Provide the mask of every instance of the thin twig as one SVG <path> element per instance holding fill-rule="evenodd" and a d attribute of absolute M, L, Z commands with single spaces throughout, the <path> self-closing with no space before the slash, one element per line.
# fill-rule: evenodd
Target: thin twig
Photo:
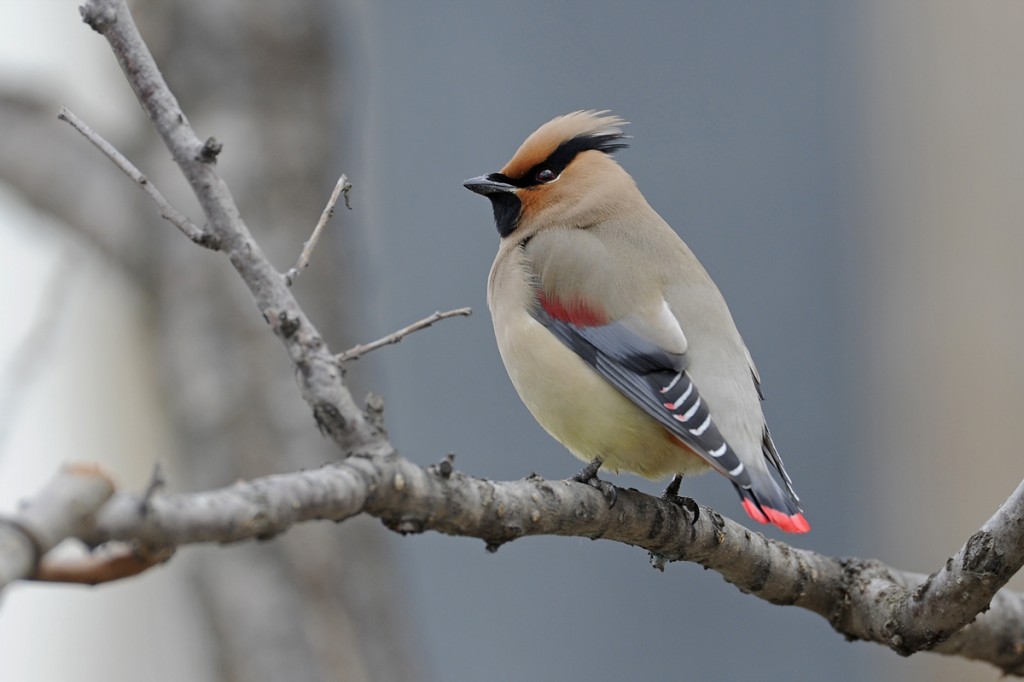
<path fill-rule="evenodd" d="M 296 265 L 287 271 L 284 276 L 285 282 L 288 286 L 292 285 L 302 271 L 308 266 L 313 252 L 328 221 L 334 214 L 335 207 L 340 196 L 344 193 L 345 205 L 350 211 L 349 194 L 353 186 L 348 180 L 347 175 L 343 173 L 340 177 L 308 241 L 304 244 Z"/>
<path fill-rule="evenodd" d="M 431 326 L 438 321 L 457 316 L 469 316 L 473 313 L 471 307 L 464 307 L 444 312 L 436 312 L 429 316 L 394 332 L 372 342 L 358 345 L 335 356 L 336 361 L 340 364 L 355 359 L 384 346 L 400 342 L 405 336 Z"/>
<path fill-rule="evenodd" d="M 92 129 L 66 107 L 62 107 L 57 119 L 67 122 L 102 152 L 123 172 L 144 190 L 157 206 L 162 217 L 173 224 L 194 243 L 212 250 L 219 250 L 219 244 L 217 239 L 197 226 L 188 218 L 174 208 L 145 175 L 110 143 Z"/>
<path fill-rule="evenodd" d="M 163 475 L 162 468 L 159 461 L 156 461 L 148 484 L 143 495 L 141 503 L 143 514 L 148 510 L 150 501 L 155 493 L 162 489 L 166 485 L 166 481 Z"/>

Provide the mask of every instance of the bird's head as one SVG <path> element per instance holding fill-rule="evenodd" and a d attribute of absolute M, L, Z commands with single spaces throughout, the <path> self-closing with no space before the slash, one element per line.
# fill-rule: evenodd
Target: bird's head
<path fill-rule="evenodd" d="M 497 228 L 501 237 L 521 241 L 542 229 L 550 227 L 586 227 L 611 216 L 637 191 L 632 179 L 611 157 L 612 153 L 627 146 L 621 127 L 626 121 L 605 111 L 586 110 L 574 112 L 554 119 L 544 124 L 526 139 L 512 158 L 500 171 L 465 180 L 464 187 L 491 199 Z"/>

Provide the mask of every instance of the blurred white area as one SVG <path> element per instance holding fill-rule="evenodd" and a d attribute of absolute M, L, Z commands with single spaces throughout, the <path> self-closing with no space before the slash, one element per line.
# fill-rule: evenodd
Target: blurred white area
<path fill-rule="evenodd" d="M 145 485 L 158 458 L 166 464 L 169 442 L 144 336 L 145 303 L 117 269 L 68 237 L 69 231 L 0 184 L 0 299 L 6 318 L 0 329 L 0 389 L 5 410 L 0 416 L 0 513 L 11 512 L 22 497 L 33 494 L 66 461 L 100 462 L 120 486 L 137 490 Z M 213 680 L 206 655 L 181 655 L 202 646 L 197 629 L 180 627 L 194 617 L 178 561 L 138 579 L 100 588 L 19 584 L 5 591 L 0 612 L 0 680 L 7 682 L 55 682 L 69 680 Z M 74 2 L 5 0 L 0 42 L 0 82 L 5 88 L 18 86 L 34 93 L 62 93 L 62 101 L 94 125 L 112 128 L 126 125 L 136 110 L 104 41 L 81 24 Z M 24 339 L 30 335 L 42 343 L 24 353 Z M 27 379 L 27 384 L 10 386 L 11 376 Z M 11 367 L 14 356 L 32 367 Z M 54 109 L 54 135 L 62 132 Z M 96 153 L 96 165 L 110 163 Z"/>
<path fill-rule="evenodd" d="M 0 32 L 0 86 L 8 90 L 20 89 L 32 93 L 60 93 L 61 103 L 96 125 L 102 123 L 113 128 L 139 124 L 135 112 L 138 107 L 124 79 L 117 80 L 109 67 L 113 60 L 105 40 L 82 23 L 78 10 L 79 3 L 65 0 L 4 0 L 2 7 L 6 18 Z"/>

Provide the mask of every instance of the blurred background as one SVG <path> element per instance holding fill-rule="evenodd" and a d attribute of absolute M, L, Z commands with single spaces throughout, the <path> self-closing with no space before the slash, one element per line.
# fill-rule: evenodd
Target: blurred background
<path fill-rule="evenodd" d="M 995 510 L 1022 477 L 1019 406 L 1024 405 L 1024 359 L 1017 346 L 1024 329 L 1024 79 L 1024 5 L 1014 2 L 580 2 L 139 0 L 131 4 L 141 30 L 198 133 L 224 142 L 220 166 L 252 231 L 281 270 L 291 266 L 341 171 L 353 180 L 352 212 L 340 210 L 295 291 L 336 351 L 373 339 L 440 309 L 471 305 L 473 318 L 451 320 L 355 363 L 348 374 L 355 394 L 381 393 L 389 432 L 403 455 L 425 466 L 455 451 L 457 468 L 484 478 L 568 477 L 580 464 L 538 427 L 513 393 L 494 344 L 485 302 L 485 279 L 498 242 L 488 203 L 460 187 L 466 177 L 499 169 L 531 130 L 554 116 L 582 108 L 608 108 L 630 121 L 631 147 L 617 155 L 649 200 L 699 255 L 724 293 L 762 374 L 769 422 L 814 530 L 785 541 L 826 554 L 875 557 L 903 569 L 932 572 Z M 172 680 L 467 680 L 667 679 L 996 680 L 995 668 L 932 655 L 903 659 L 875 644 L 847 643 L 816 615 L 761 603 L 693 565 L 651 570 L 645 553 L 612 543 L 560 538 L 521 539 L 489 555 L 479 541 L 438 536 L 396 538 L 371 519 L 301 527 L 269 543 L 182 549 L 169 564 L 135 579 L 96 588 L 19 585 L 6 591 L 0 611 L 0 680 Z M 141 489 L 159 460 L 172 490 L 205 490 L 245 478 L 317 465 L 340 455 L 318 435 L 283 354 L 223 257 L 197 249 L 161 220 L 139 191 L 55 115 L 65 104 L 133 159 L 177 206 L 198 220 L 200 213 L 135 102 L 104 41 L 80 22 L 74 1 L 7 0 L 0 42 L 0 331 L 0 511 L 11 510 L 67 460 L 100 460 L 126 489 Z M 732 487 L 712 476 L 687 480 L 683 492 L 745 523 Z M 664 485 L 622 475 L 613 481 L 657 494 Z"/>

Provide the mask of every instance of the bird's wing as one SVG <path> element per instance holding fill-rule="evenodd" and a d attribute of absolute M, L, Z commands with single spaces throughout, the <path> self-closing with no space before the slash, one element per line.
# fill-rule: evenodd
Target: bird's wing
<path fill-rule="evenodd" d="M 748 515 L 762 523 L 771 523 L 790 532 L 804 532 L 810 528 L 765 425 L 761 452 L 768 463 L 781 474 L 786 490 L 782 489 L 765 466 L 747 467 L 720 432 L 706 402 L 687 371 L 686 339 L 677 321 L 662 300 L 663 312 L 657 306 L 643 314 L 635 314 L 610 322 L 585 305 L 562 305 L 540 294 L 532 315 L 557 338 L 625 396 L 665 427 L 668 432 L 732 482 Z"/>
<path fill-rule="evenodd" d="M 751 480 L 746 468 L 719 431 L 706 403 L 686 370 L 687 361 L 685 336 L 664 300 L 645 315 L 634 314 L 613 322 L 590 324 L 599 321 L 599 316 L 580 313 L 581 306 L 561 306 L 540 295 L 533 316 L 556 337 L 624 395 L 665 427 L 667 431 L 739 487 L 750 488 Z"/>

